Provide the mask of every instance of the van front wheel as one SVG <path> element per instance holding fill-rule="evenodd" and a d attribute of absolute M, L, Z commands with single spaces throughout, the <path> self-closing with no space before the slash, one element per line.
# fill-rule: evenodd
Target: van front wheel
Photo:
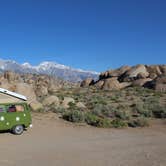
<path fill-rule="evenodd" d="M 12 132 L 13 134 L 20 135 L 23 133 L 24 129 L 25 128 L 21 125 L 17 125 L 13 127 Z"/>

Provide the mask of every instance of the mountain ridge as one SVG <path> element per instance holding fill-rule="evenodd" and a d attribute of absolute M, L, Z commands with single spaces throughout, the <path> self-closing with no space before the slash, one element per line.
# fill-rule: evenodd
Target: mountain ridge
<path fill-rule="evenodd" d="M 22 63 L 24 64 L 19 64 L 18 62 L 11 60 L 6 60 L 0 59 L 0 68 L 1 72 L 8 70 L 10 70 L 19 73 L 23 73 L 40 74 L 44 74 L 52 76 L 59 78 L 61 78 L 68 81 L 75 82 L 79 82 L 89 77 L 91 77 L 95 79 L 97 79 L 99 75 L 99 73 L 94 71 L 88 71 L 80 69 L 76 69 L 56 62 L 50 61 L 46 61 L 42 62 L 38 65 L 34 66 L 32 65 L 28 62 Z"/>

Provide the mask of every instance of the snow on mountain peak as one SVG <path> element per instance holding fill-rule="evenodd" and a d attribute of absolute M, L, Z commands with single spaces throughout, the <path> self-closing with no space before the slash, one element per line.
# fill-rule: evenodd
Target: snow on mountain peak
<path fill-rule="evenodd" d="M 64 78 L 63 79 L 75 82 L 84 80 L 85 79 L 88 77 L 91 77 L 95 79 L 98 77 L 99 73 L 91 71 L 81 70 L 83 69 L 77 69 L 67 66 L 55 62 L 45 61 L 43 62 L 38 65 L 31 65 L 30 63 L 26 62 L 22 64 L 17 63 L 16 61 L 8 60 L 1 60 L 0 58 L 0 70 L 4 70 L 2 71 L 9 70 L 14 71 L 20 73 L 30 73 L 41 74 L 45 74 L 60 78 Z"/>
<path fill-rule="evenodd" d="M 32 68 L 31 64 L 27 62 L 26 62 L 22 64 L 22 66 L 28 68 Z"/>
<path fill-rule="evenodd" d="M 60 64 L 57 64 L 59 63 L 46 61 L 41 63 L 37 66 L 37 67 L 41 69 L 55 68 L 62 69 L 70 69 L 70 67 Z"/>

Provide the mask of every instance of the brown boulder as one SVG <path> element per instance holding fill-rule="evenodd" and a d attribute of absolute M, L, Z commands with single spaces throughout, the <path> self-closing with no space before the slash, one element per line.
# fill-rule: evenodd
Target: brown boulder
<path fill-rule="evenodd" d="M 30 106 L 33 111 L 38 111 L 43 109 L 43 105 L 37 101 L 34 101 L 30 103 Z"/>
<path fill-rule="evenodd" d="M 152 79 L 150 78 L 145 78 L 143 79 L 139 79 L 132 82 L 132 86 L 145 86 L 143 85 L 147 83 L 148 82 L 152 81 Z"/>
<path fill-rule="evenodd" d="M 128 66 L 123 66 L 115 70 L 111 70 L 108 72 L 108 76 L 111 77 L 118 77 L 125 73 L 126 72 L 132 68 Z"/>
<path fill-rule="evenodd" d="M 149 76 L 149 78 L 153 79 L 157 78 L 157 74 L 155 73 L 150 73 Z"/>
<path fill-rule="evenodd" d="M 143 79 L 147 78 L 147 75 L 146 74 L 141 72 L 142 73 L 138 73 L 137 78 L 138 79 Z"/>
<path fill-rule="evenodd" d="M 69 97 L 64 97 L 64 99 L 62 103 L 62 106 L 65 108 L 69 108 L 69 103 L 75 103 L 75 100 L 73 98 Z"/>
<path fill-rule="evenodd" d="M 117 90 L 121 89 L 121 88 L 120 84 L 116 77 L 112 77 L 112 78 L 105 79 L 104 82 L 102 89 L 105 90 Z"/>
<path fill-rule="evenodd" d="M 147 70 L 150 74 L 153 73 L 154 73 L 158 76 L 160 76 L 162 73 L 159 66 L 157 65 L 149 65 L 151 66 L 147 66 Z"/>
<path fill-rule="evenodd" d="M 44 86 L 39 86 L 35 88 L 35 92 L 37 96 L 38 97 L 47 96 L 48 94 L 48 88 Z"/>
<path fill-rule="evenodd" d="M 165 92 L 166 92 L 166 76 L 161 77 L 157 78 L 154 82 L 154 88 L 156 91 Z"/>
<path fill-rule="evenodd" d="M 100 74 L 99 78 L 102 79 L 104 79 L 112 77 L 119 77 L 129 70 L 131 67 L 127 66 L 123 66 L 115 70 L 109 70 Z"/>
<path fill-rule="evenodd" d="M 124 82 L 120 83 L 120 89 L 123 89 L 127 87 L 131 86 L 132 83 L 130 82 Z"/>
<path fill-rule="evenodd" d="M 104 84 L 104 80 L 99 80 L 99 81 L 95 83 L 95 87 L 101 89 L 102 88 Z"/>
<path fill-rule="evenodd" d="M 59 106 L 60 102 L 58 97 L 56 96 L 52 96 L 54 95 L 46 97 L 43 101 L 43 105 L 46 106 L 52 105 L 53 104 L 57 106 Z"/>
<path fill-rule="evenodd" d="M 36 101 L 36 95 L 34 91 L 33 87 L 25 83 L 18 83 L 14 86 L 16 86 L 15 92 L 16 90 L 16 92 L 21 94 L 27 96 L 28 101 L 29 103 L 33 101 Z"/>
<path fill-rule="evenodd" d="M 135 79 L 138 75 L 138 74 L 142 73 L 140 74 L 145 76 L 143 77 L 148 77 L 149 75 L 149 74 L 145 66 L 146 65 L 138 65 L 133 67 L 128 71 L 126 72 L 124 78 L 134 78 L 135 76 Z"/>
<path fill-rule="evenodd" d="M 161 65 L 159 66 L 161 73 L 162 71 L 162 75 L 166 76 L 166 65 Z"/>
<path fill-rule="evenodd" d="M 93 84 L 94 84 L 94 80 L 92 78 L 88 78 L 82 81 L 80 86 L 83 87 L 87 87 Z"/>

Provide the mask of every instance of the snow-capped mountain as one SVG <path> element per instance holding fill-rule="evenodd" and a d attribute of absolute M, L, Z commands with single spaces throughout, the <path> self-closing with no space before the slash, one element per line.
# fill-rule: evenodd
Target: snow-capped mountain
<path fill-rule="evenodd" d="M 24 73 L 41 74 L 45 74 L 60 78 L 70 81 L 75 82 L 81 81 L 89 77 L 96 79 L 98 78 L 99 73 L 92 71 L 87 71 L 80 69 L 75 69 L 68 66 L 67 66 L 53 62 L 43 62 L 41 63 L 37 66 L 33 66 L 29 63 L 28 62 L 21 64 L 11 60 L 0 60 L 0 72 L 2 72 L 6 70 L 10 70 L 19 73 Z"/>

